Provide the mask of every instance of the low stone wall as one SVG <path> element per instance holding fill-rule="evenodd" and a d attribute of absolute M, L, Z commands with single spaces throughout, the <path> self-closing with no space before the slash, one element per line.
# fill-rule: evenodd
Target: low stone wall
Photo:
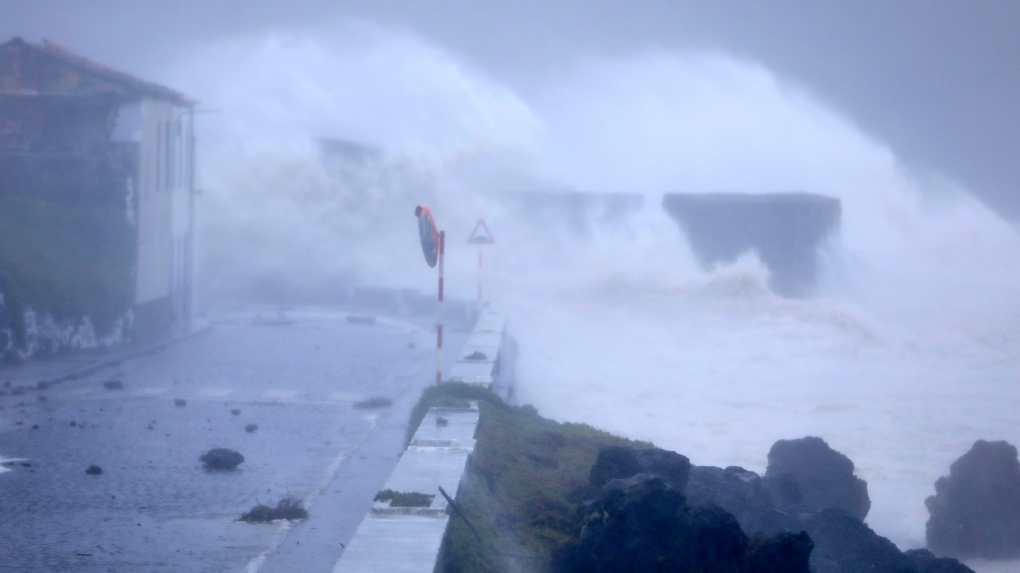
<path fill-rule="evenodd" d="M 449 496 L 456 497 L 468 461 L 474 450 L 479 411 L 477 402 L 470 402 L 468 407 L 430 409 L 420 424 L 383 489 L 398 492 L 433 496 L 427 504 L 419 507 L 398 506 L 391 501 L 375 501 L 334 568 L 334 573 L 378 573 L 409 572 L 432 573 L 449 521 L 447 500 L 439 491 L 440 486 Z M 512 394 L 512 378 L 515 347 L 506 333 L 506 316 L 487 309 L 480 317 L 448 379 L 486 387 L 508 399 Z"/>

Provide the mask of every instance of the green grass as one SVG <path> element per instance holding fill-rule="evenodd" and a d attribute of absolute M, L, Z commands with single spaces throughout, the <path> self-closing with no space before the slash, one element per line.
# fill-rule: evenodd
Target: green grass
<path fill-rule="evenodd" d="M 0 286 L 12 315 L 16 346 L 23 346 L 25 333 L 21 315 L 28 308 L 48 313 L 58 320 L 90 318 L 98 334 L 108 332 L 131 305 L 134 291 L 135 231 L 128 223 L 123 209 L 91 206 L 67 205 L 41 200 L 3 197 L 0 201 Z"/>
<path fill-rule="evenodd" d="M 477 401 L 490 404 L 498 408 L 508 408 L 504 401 L 493 393 L 481 387 L 460 382 L 449 382 L 438 385 L 434 385 L 425 389 L 412 411 L 410 415 L 408 428 L 405 437 L 405 446 L 409 444 L 415 432 L 428 411 L 431 407 L 468 407 L 467 401 Z"/>
<path fill-rule="evenodd" d="M 509 407 L 491 393 L 482 402 L 475 450 L 458 495 L 458 504 L 481 538 L 481 542 L 459 516 L 452 516 L 441 551 L 437 571 L 449 573 L 471 572 L 476 573 L 518 570 L 549 571 L 554 553 L 579 532 L 576 505 L 591 496 L 587 477 L 601 447 L 611 445 L 652 446 L 648 443 L 631 441 L 582 424 L 559 423 L 540 417 L 532 406 Z"/>

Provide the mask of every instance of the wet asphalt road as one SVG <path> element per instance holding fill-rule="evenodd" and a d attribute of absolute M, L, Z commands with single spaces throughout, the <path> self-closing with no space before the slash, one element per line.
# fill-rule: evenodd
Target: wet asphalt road
<path fill-rule="evenodd" d="M 173 571 L 330 571 L 398 457 L 409 409 L 420 392 L 434 378 L 434 335 L 427 329 L 405 323 L 380 320 L 373 324 L 350 324 L 342 315 L 300 314 L 290 323 L 257 323 L 248 315 L 220 321 L 209 332 L 78 380 L 65 382 L 47 389 L 0 397 L 0 456 L 17 459 L 0 478 L 0 571 L 166 572 Z M 257 502 L 274 504 L 285 494 L 307 501 L 311 516 L 304 522 L 254 525 L 233 521 Z M 247 458 L 236 472 L 204 471 L 197 457 L 214 446 L 238 450 Z M 393 407 L 371 410 L 353 408 L 355 401 L 378 396 L 394 399 Z M 446 344 L 451 362 L 467 333 L 453 331 Z M 0 381 L 26 375 L 24 370 L 0 370 Z M 123 390 L 107 390 L 102 383 L 112 378 L 123 381 Z M 90 476 L 84 470 L 94 463 L 103 469 L 102 475 Z M 256 432 L 245 432 L 246 424 L 258 424 Z"/>

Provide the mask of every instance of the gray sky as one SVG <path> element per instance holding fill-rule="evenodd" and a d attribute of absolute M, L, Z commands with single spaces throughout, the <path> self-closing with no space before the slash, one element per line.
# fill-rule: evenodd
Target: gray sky
<path fill-rule="evenodd" d="M 409 30 L 455 52 L 500 79 L 521 90 L 581 57 L 621 55 L 648 48 L 683 49 L 720 49 L 759 62 L 800 85 L 852 119 L 867 132 L 890 144 L 908 164 L 944 173 L 963 182 L 990 206 L 1014 221 L 1020 221 L 1020 65 L 1020 1 L 859 1 L 849 2 L 775 0 L 768 2 L 646 0 L 642 2 L 518 0 L 500 3 L 469 0 L 355 0 L 346 2 L 319 0 L 217 0 L 175 2 L 116 0 L 0 0 L 0 39 L 21 35 L 31 40 L 52 39 L 96 60 L 145 76 L 186 44 L 221 36 L 276 28 L 327 27 L 340 18 L 352 16 Z"/>

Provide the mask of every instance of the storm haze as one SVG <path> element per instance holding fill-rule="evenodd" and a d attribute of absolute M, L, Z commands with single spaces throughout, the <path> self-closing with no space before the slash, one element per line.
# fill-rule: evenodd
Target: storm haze
<path fill-rule="evenodd" d="M 1020 40 L 1014 32 L 1020 20 L 1020 8 L 1013 3 L 915 3 L 857 2 L 849 4 L 790 2 L 647 2 L 635 6 L 603 1 L 580 3 L 517 2 L 503 5 L 446 0 L 434 2 L 239 2 L 135 3 L 104 1 L 87 4 L 47 0 L 36 2 L 0 2 L 4 15 L 0 33 L 56 41 L 93 58 L 159 81 L 168 79 L 166 65 L 184 48 L 217 38 L 279 30 L 337 31 L 351 18 L 411 32 L 445 48 L 522 91 L 586 58 L 621 56 L 657 49 L 719 51 L 759 63 L 810 91 L 876 137 L 887 142 L 912 166 L 959 181 L 999 212 L 1013 220 L 1020 216 L 1020 169 L 1013 160 L 1020 146 L 1020 113 L 1009 97 L 1020 89 L 1013 64 L 1020 53 Z"/>
<path fill-rule="evenodd" d="M 1015 231 L 1020 215 L 1020 110 L 1017 106 L 1020 5 L 1007 3 L 612 2 L 303 2 L 90 3 L 1 1 L 0 35 L 52 40 L 94 59 L 173 87 L 195 98 L 200 168 L 198 298 L 209 312 L 253 301 L 281 306 L 319 300 L 323 292 L 365 286 L 435 292 L 435 276 L 422 265 L 413 206 L 426 203 L 447 235 L 447 293 L 467 301 L 477 292 L 477 248 L 465 243 L 478 218 L 485 218 L 495 237 L 481 277 L 491 304 L 504 311 L 521 346 L 518 397 L 552 419 L 584 422 L 683 453 L 697 464 L 738 465 L 760 472 L 775 440 L 817 434 L 854 460 L 875 501 L 867 523 L 904 549 L 924 546 L 925 499 L 940 473 L 976 439 L 1020 440 L 1015 421 L 1020 349 L 1020 238 Z M 812 296 L 787 299 L 771 291 L 769 265 L 752 251 L 718 264 L 702 265 L 680 227 L 661 207 L 666 193 L 754 193 L 804 192 L 839 201 L 838 227 L 820 241 Z M 565 216 L 537 195 L 590 198 Z"/>

